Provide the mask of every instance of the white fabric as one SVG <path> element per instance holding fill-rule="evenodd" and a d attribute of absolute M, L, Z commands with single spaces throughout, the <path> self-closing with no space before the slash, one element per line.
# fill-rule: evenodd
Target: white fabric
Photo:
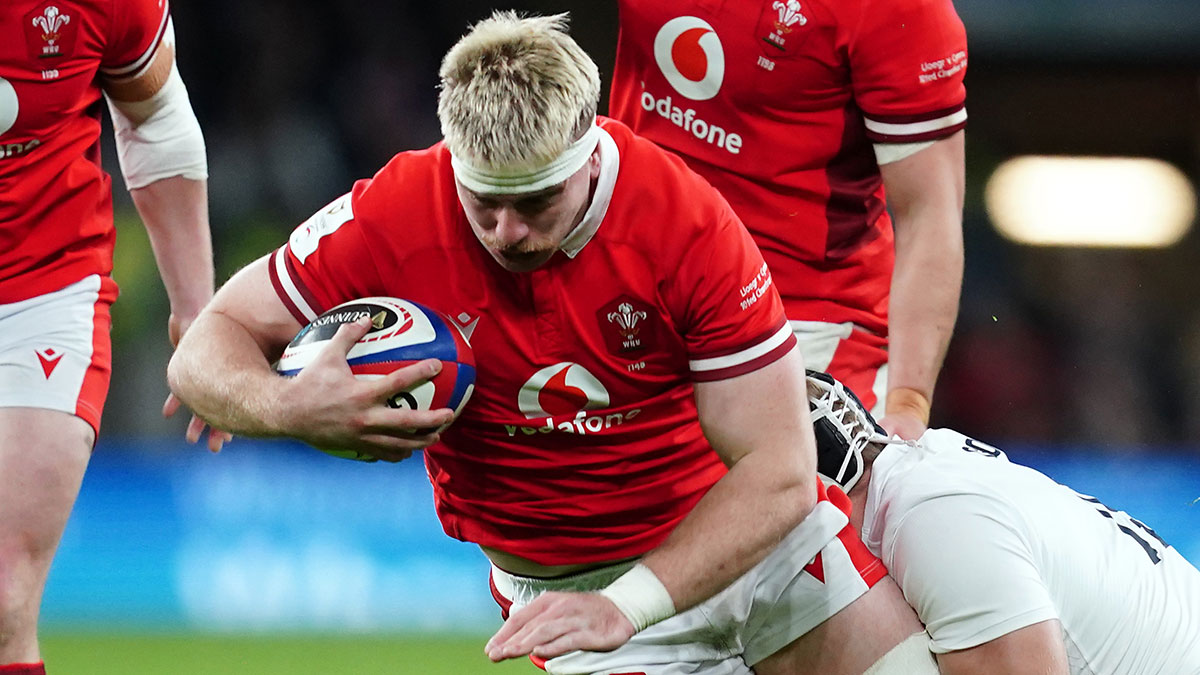
<path fill-rule="evenodd" d="M 115 130 L 119 163 L 128 189 L 140 188 L 162 179 L 178 176 L 194 180 L 207 179 L 207 166 L 203 134 L 191 106 L 187 90 L 173 63 L 169 76 L 159 91 L 146 101 L 130 102 L 116 101 L 106 95 Z"/>
<path fill-rule="evenodd" d="M 796 338 L 806 368 L 826 372 L 833 359 L 840 344 L 851 336 L 855 326 L 852 322 L 835 323 L 803 320 L 789 320 L 789 324 Z M 885 362 L 876 372 L 872 390 L 875 395 L 876 405 L 869 411 L 877 420 L 885 415 L 888 367 Z"/>
<path fill-rule="evenodd" d="M 572 652 L 545 663 L 550 675 L 574 675 L 642 672 L 648 675 L 753 675 L 752 665 L 777 651 L 832 616 L 868 590 L 837 533 L 849 522 L 844 513 L 828 502 L 821 502 L 765 559 L 714 597 L 638 632 L 627 644 L 610 652 Z M 513 603 L 510 612 L 515 612 L 545 591 L 585 591 L 602 589 L 630 569 L 634 563 L 625 563 L 559 579 L 546 580 L 515 576 L 493 567 L 492 580 L 498 592 Z M 802 570 L 820 551 L 825 583 Z"/>
<path fill-rule="evenodd" d="M 889 445 L 874 462 L 861 534 L 871 551 L 881 557 L 928 628 L 934 653 L 965 649 L 1044 620 L 1056 618 L 1062 623 L 1072 673 L 1126 675 L 1200 672 L 1200 573 L 1172 548 L 1167 548 L 1120 511 L 1105 518 L 1102 508 L 1035 471 L 1009 462 L 1002 452 L 948 429 L 930 430 L 912 445 Z M 1118 524 L 1138 535 L 1148 549 Z"/>
<path fill-rule="evenodd" d="M 467 189 L 480 194 L 516 194 L 531 193 L 560 184 L 581 169 L 596 147 L 600 137 L 600 128 L 593 122 L 591 127 L 578 139 L 571 144 L 555 159 L 543 166 L 526 170 L 513 170 L 475 165 L 465 159 L 452 154 L 452 165 L 456 178 Z"/>
<path fill-rule="evenodd" d="M 936 675 L 940 672 L 935 657 L 929 648 L 930 638 L 926 631 L 914 634 L 897 645 L 864 672 L 863 675 Z"/>
<path fill-rule="evenodd" d="M 14 303 L 0 305 L 0 407 L 33 407 L 75 414 L 84 378 L 93 358 L 93 340 L 95 309 L 101 285 L 100 276 L 92 275 L 57 291 Z"/>
<path fill-rule="evenodd" d="M 881 166 L 892 163 L 913 155 L 933 145 L 936 141 L 930 141 L 911 143 L 875 143 L 873 147 L 878 166 Z"/>
<path fill-rule="evenodd" d="M 670 594 L 657 576 L 646 566 L 639 563 L 599 592 L 612 601 L 638 632 L 676 613 L 676 609 Z"/>

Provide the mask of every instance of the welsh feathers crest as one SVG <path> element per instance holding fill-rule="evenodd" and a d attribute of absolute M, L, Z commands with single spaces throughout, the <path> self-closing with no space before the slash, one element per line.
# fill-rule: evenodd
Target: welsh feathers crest
<path fill-rule="evenodd" d="M 778 13 L 778 19 L 775 23 L 776 32 L 785 33 L 791 32 L 791 27 L 798 24 L 802 26 L 806 24 L 808 20 L 804 15 L 800 13 L 801 5 L 798 0 L 776 0 L 772 6 Z"/>
<path fill-rule="evenodd" d="M 47 6 L 42 16 L 37 16 L 32 19 L 32 24 L 41 29 L 43 38 L 52 43 L 57 39 L 59 30 L 70 22 L 70 16 L 61 13 L 59 9 L 55 6 Z"/>

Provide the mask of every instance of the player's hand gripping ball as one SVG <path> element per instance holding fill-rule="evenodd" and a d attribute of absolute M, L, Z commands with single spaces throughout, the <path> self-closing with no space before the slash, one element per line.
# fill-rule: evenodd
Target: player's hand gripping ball
<path fill-rule="evenodd" d="M 285 376 L 294 376 L 313 360 L 342 324 L 351 323 L 365 315 L 371 317 L 372 327 L 347 353 L 347 362 L 352 372 L 360 379 L 378 378 L 409 365 L 431 358 L 442 361 L 442 370 L 431 379 L 399 392 L 387 402 L 390 407 L 424 410 L 451 408 L 457 417 L 474 391 L 475 363 L 471 347 L 455 324 L 441 313 L 411 301 L 385 297 L 368 297 L 344 303 L 323 313 L 302 329 L 290 342 L 276 366 L 276 371 Z M 375 460 L 352 450 L 323 450 L 331 455 L 364 461 Z"/>

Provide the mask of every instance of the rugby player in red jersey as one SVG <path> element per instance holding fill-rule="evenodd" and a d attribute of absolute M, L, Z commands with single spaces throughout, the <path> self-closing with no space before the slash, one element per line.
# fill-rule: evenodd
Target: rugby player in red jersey
<path fill-rule="evenodd" d="M 206 167 L 203 138 L 175 66 L 173 30 L 166 0 L 97 1 L 13 0 L 0 5 L 0 473 L 4 482 L 0 494 L 0 673 L 43 673 L 36 632 L 42 587 L 83 476 L 99 426 L 110 375 L 110 306 L 118 294 L 111 274 L 114 237 L 110 180 L 101 168 L 99 154 L 101 94 L 106 94 L 113 117 L 122 172 L 149 235 L 170 301 L 169 337 L 176 342 L 213 293 L 213 272 L 206 197 Z"/>
<path fill-rule="evenodd" d="M 404 152 L 296 229 L 285 246 L 253 263 L 228 282 L 181 343 L 168 370 L 173 390 L 203 418 L 234 433 L 297 437 L 319 447 L 350 449 L 394 462 L 423 447 L 440 519 L 449 536 L 478 544 L 492 562 L 491 589 L 508 620 L 485 648 L 493 661 L 530 654 L 550 673 L 677 673 L 681 663 L 694 673 L 859 673 L 890 658 L 890 672 L 933 672 L 921 626 L 878 560 L 868 556 L 843 512 L 829 503 L 815 474 L 812 431 L 806 413 L 803 364 L 769 271 L 753 241 L 723 198 L 680 160 L 613 120 L 595 117 L 600 87 L 596 65 L 565 32 L 565 18 L 498 14 L 478 24 L 444 57 L 439 110 L 445 140 L 425 150 Z M 454 424 L 439 435 L 413 432 L 450 422 L 452 411 L 395 410 L 384 404 L 395 392 L 437 372 L 438 362 L 421 362 L 379 380 L 358 382 L 346 367 L 345 354 L 367 325 L 345 326 L 316 360 L 295 378 L 281 379 L 269 366 L 300 327 L 341 301 L 377 295 L 405 297 L 454 317 L 473 345 L 478 372 L 473 397 Z"/>
<path fill-rule="evenodd" d="M 834 374 L 859 394 L 889 432 L 916 439 L 926 427 L 934 387 L 955 322 L 963 268 L 961 220 L 964 183 L 965 72 L 968 59 L 965 32 L 950 0 L 757 0 L 743 3 L 706 0 L 619 0 L 620 30 L 609 112 L 643 136 L 676 153 L 721 191 L 753 236 L 772 272 L 808 367 Z"/>

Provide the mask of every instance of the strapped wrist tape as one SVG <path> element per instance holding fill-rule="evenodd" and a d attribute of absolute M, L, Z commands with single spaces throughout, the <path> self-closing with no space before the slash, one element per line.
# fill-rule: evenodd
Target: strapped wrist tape
<path fill-rule="evenodd" d="M 599 592 L 613 602 L 622 613 L 633 625 L 636 632 L 676 614 L 676 609 L 674 603 L 667 590 L 652 570 L 639 562 L 627 572 Z"/>

